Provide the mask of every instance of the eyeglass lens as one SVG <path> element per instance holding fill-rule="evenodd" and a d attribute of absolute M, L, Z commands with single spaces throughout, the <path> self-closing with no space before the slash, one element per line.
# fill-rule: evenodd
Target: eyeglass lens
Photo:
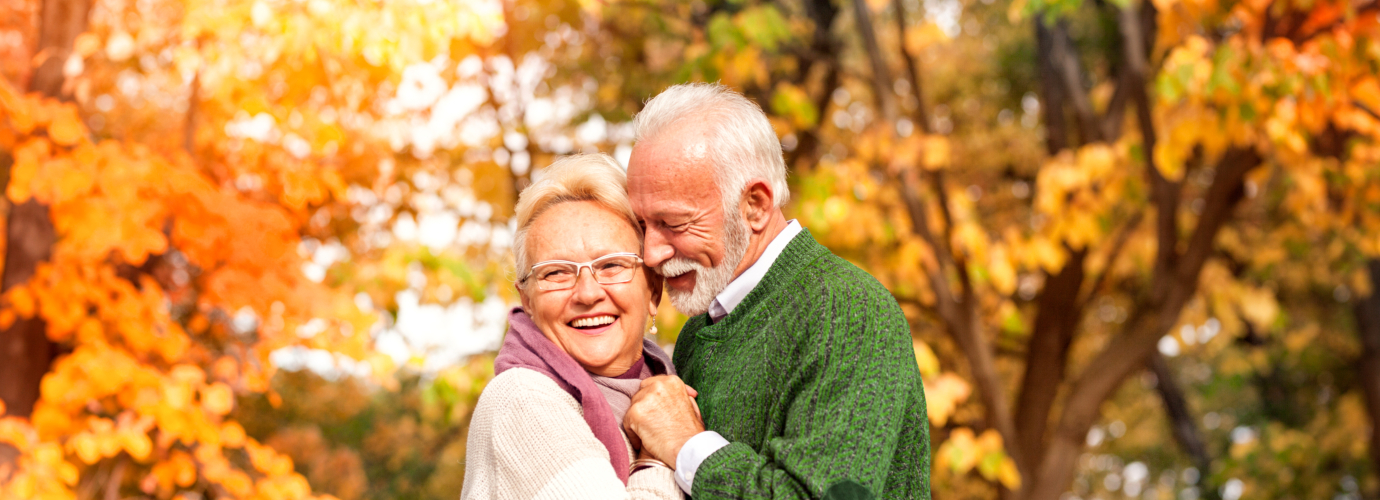
<path fill-rule="evenodd" d="M 601 258 L 587 264 L 597 283 L 604 284 L 616 284 L 631 281 L 637 264 L 635 257 L 614 255 Z M 533 273 L 537 279 L 542 290 L 559 290 L 573 287 L 577 281 L 580 268 L 586 265 L 565 262 L 552 262 L 537 266 Z"/>

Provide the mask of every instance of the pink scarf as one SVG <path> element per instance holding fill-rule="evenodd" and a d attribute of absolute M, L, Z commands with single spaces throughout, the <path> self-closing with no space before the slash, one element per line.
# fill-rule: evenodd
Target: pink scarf
<path fill-rule="evenodd" d="M 531 369 L 549 377 L 581 404 L 584 418 L 596 437 L 608 450 L 611 463 L 620 480 L 626 485 L 628 481 L 630 458 L 626 450 L 620 423 L 608 401 L 588 372 L 572 358 L 542 334 L 531 318 L 521 307 L 511 310 L 509 321 L 509 329 L 494 363 L 496 375 L 513 368 Z M 643 339 L 643 356 L 652 374 L 675 374 L 668 355 L 653 342 Z"/>

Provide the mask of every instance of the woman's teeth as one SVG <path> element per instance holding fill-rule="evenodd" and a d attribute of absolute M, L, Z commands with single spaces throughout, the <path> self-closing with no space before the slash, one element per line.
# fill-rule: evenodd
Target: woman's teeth
<path fill-rule="evenodd" d="M 571 326 L 578 328 L 586 328 L 606 325 L 611 323 L 616 319 L 612 316 L 608 315 L 591 317 L 577 319 L 571 322 Z"/>

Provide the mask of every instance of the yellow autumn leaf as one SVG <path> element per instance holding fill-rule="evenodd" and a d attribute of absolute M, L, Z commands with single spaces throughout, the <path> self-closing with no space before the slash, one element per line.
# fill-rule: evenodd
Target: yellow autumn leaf
<path fill-rule="evenodd" d="M 943 136 L 932 135 L 925 137 L 922 158 L 922 165 L 928 170 L 934 171 L 944 168 L 950 163 L 950 145 L 948 139 Z"/>
<path fill-rule="evenodd" d="M 188 406 L 191 400 L 191 389 L 184 384 L 176 383 L 165 383 L 162 387 L 162 400 L 166 405 L 174 410 L 183 410 Z"/>
<path fill-rule="evenodd" d="M 231 448 L 239 448 L 244 445 L 246 438 L 246 434 L 244 428 L 237 422 L 231 421 L 223 424 L 221 428 L 221 443 L 224 447 Z"/>
<path fill-rule="evenodd" d="M 918 54 L 927 48 L 948 41 L 948 37 L 936 23 L 928 22 L 918 27 L 907 30 L 905 42 L 906 49 L 913 54 Z"/>
<path fill-rule="evenodd" d="M 84 432 L 73 437 L 68 444 L 82 461 L 87 464 L 93 464 L 101 459 L 101 455 L 98 444 L 94 436 L 86 432 Z"/>
<path fill-rule="evenodd" d="M 1242 291 L 1239 302 L 1243 318 L 1250 322 L 1258 329 L 1268 329 L 1270 324 L 1273 323 L 1279 311 L 1279 305 L 1275 298 L 1274 293 L 1267 289 L 1252 288 Z"/>
<path fill-rule="evenodd" d="M 229 386 L 221 382 L 217 382 L 201 389 L 201 402 L 203 409 L 214 415 L 224 415 L 228 413 L 233 409 L 234 403 L 233 392 Z"/>
<path fill-rule="evenodd" d="M 1008 489 L 1015 490 L 1019 488 L 1022 483 L 1019 471 L 1014 461 L 1010 457 L 1006 457 L 1001 462 L 996 475 L 999 482 Z"/>
<path fill-rule="evenodd" d="M 948 439 L 940 447 L 935 456 L 936 464 L 948 464 L 951 471 L 957 474 L 962 474 L 971 470 L 978 462 L 980 455 L 974 434 L 970 428 L 962 427 L 951 432 Z"/>
<path fill-rule="evenodd" d="M 142 462 L 148 458 L 152 449 L 152 443 L 147 434 L 134 429 L 125 429 L 118 433 L 120 443 L 123 449 L 133 458 L 137 461 Z"/>
<path fill-rule="evenodd" d="M 960 377 L 951 373 L 942 373 L 936 377 L 928 378 L 923 380 L 927 406 L 927 415 L 933 426 L 942 426 L 946 424 L 959 404 L 965 401 L 971 395 L 971 386 Z"/>
<path fill-rule="evenodd" d="M 920 373 L 925 378 L 933 377 L 939 374 L 940 367 L 938 358 L 930 347 L 924 342 L 913 337 L 913 346 Z"/>
<path fill-rule="evenodd" d="M 1008 255 L 1004 245 L 994 244 L 991 249 L 988 272 L 992 285 L 1000 294 L 1008 296 L 1015 292 L 1016 286 L 1016 272 Z"/>

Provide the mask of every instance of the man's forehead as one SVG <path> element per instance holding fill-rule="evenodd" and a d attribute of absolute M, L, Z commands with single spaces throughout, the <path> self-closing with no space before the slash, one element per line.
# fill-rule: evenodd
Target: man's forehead
<path fill-rule="evenodd" d="M 628 170 L 629 177 L 643 177 L 642 181 L 660 182 L 688 175 L 701 175 L 710 168 L 708 143 L 694 138 L 671 137 L 660 140 L 638 144 L 634 148 Z"/>

